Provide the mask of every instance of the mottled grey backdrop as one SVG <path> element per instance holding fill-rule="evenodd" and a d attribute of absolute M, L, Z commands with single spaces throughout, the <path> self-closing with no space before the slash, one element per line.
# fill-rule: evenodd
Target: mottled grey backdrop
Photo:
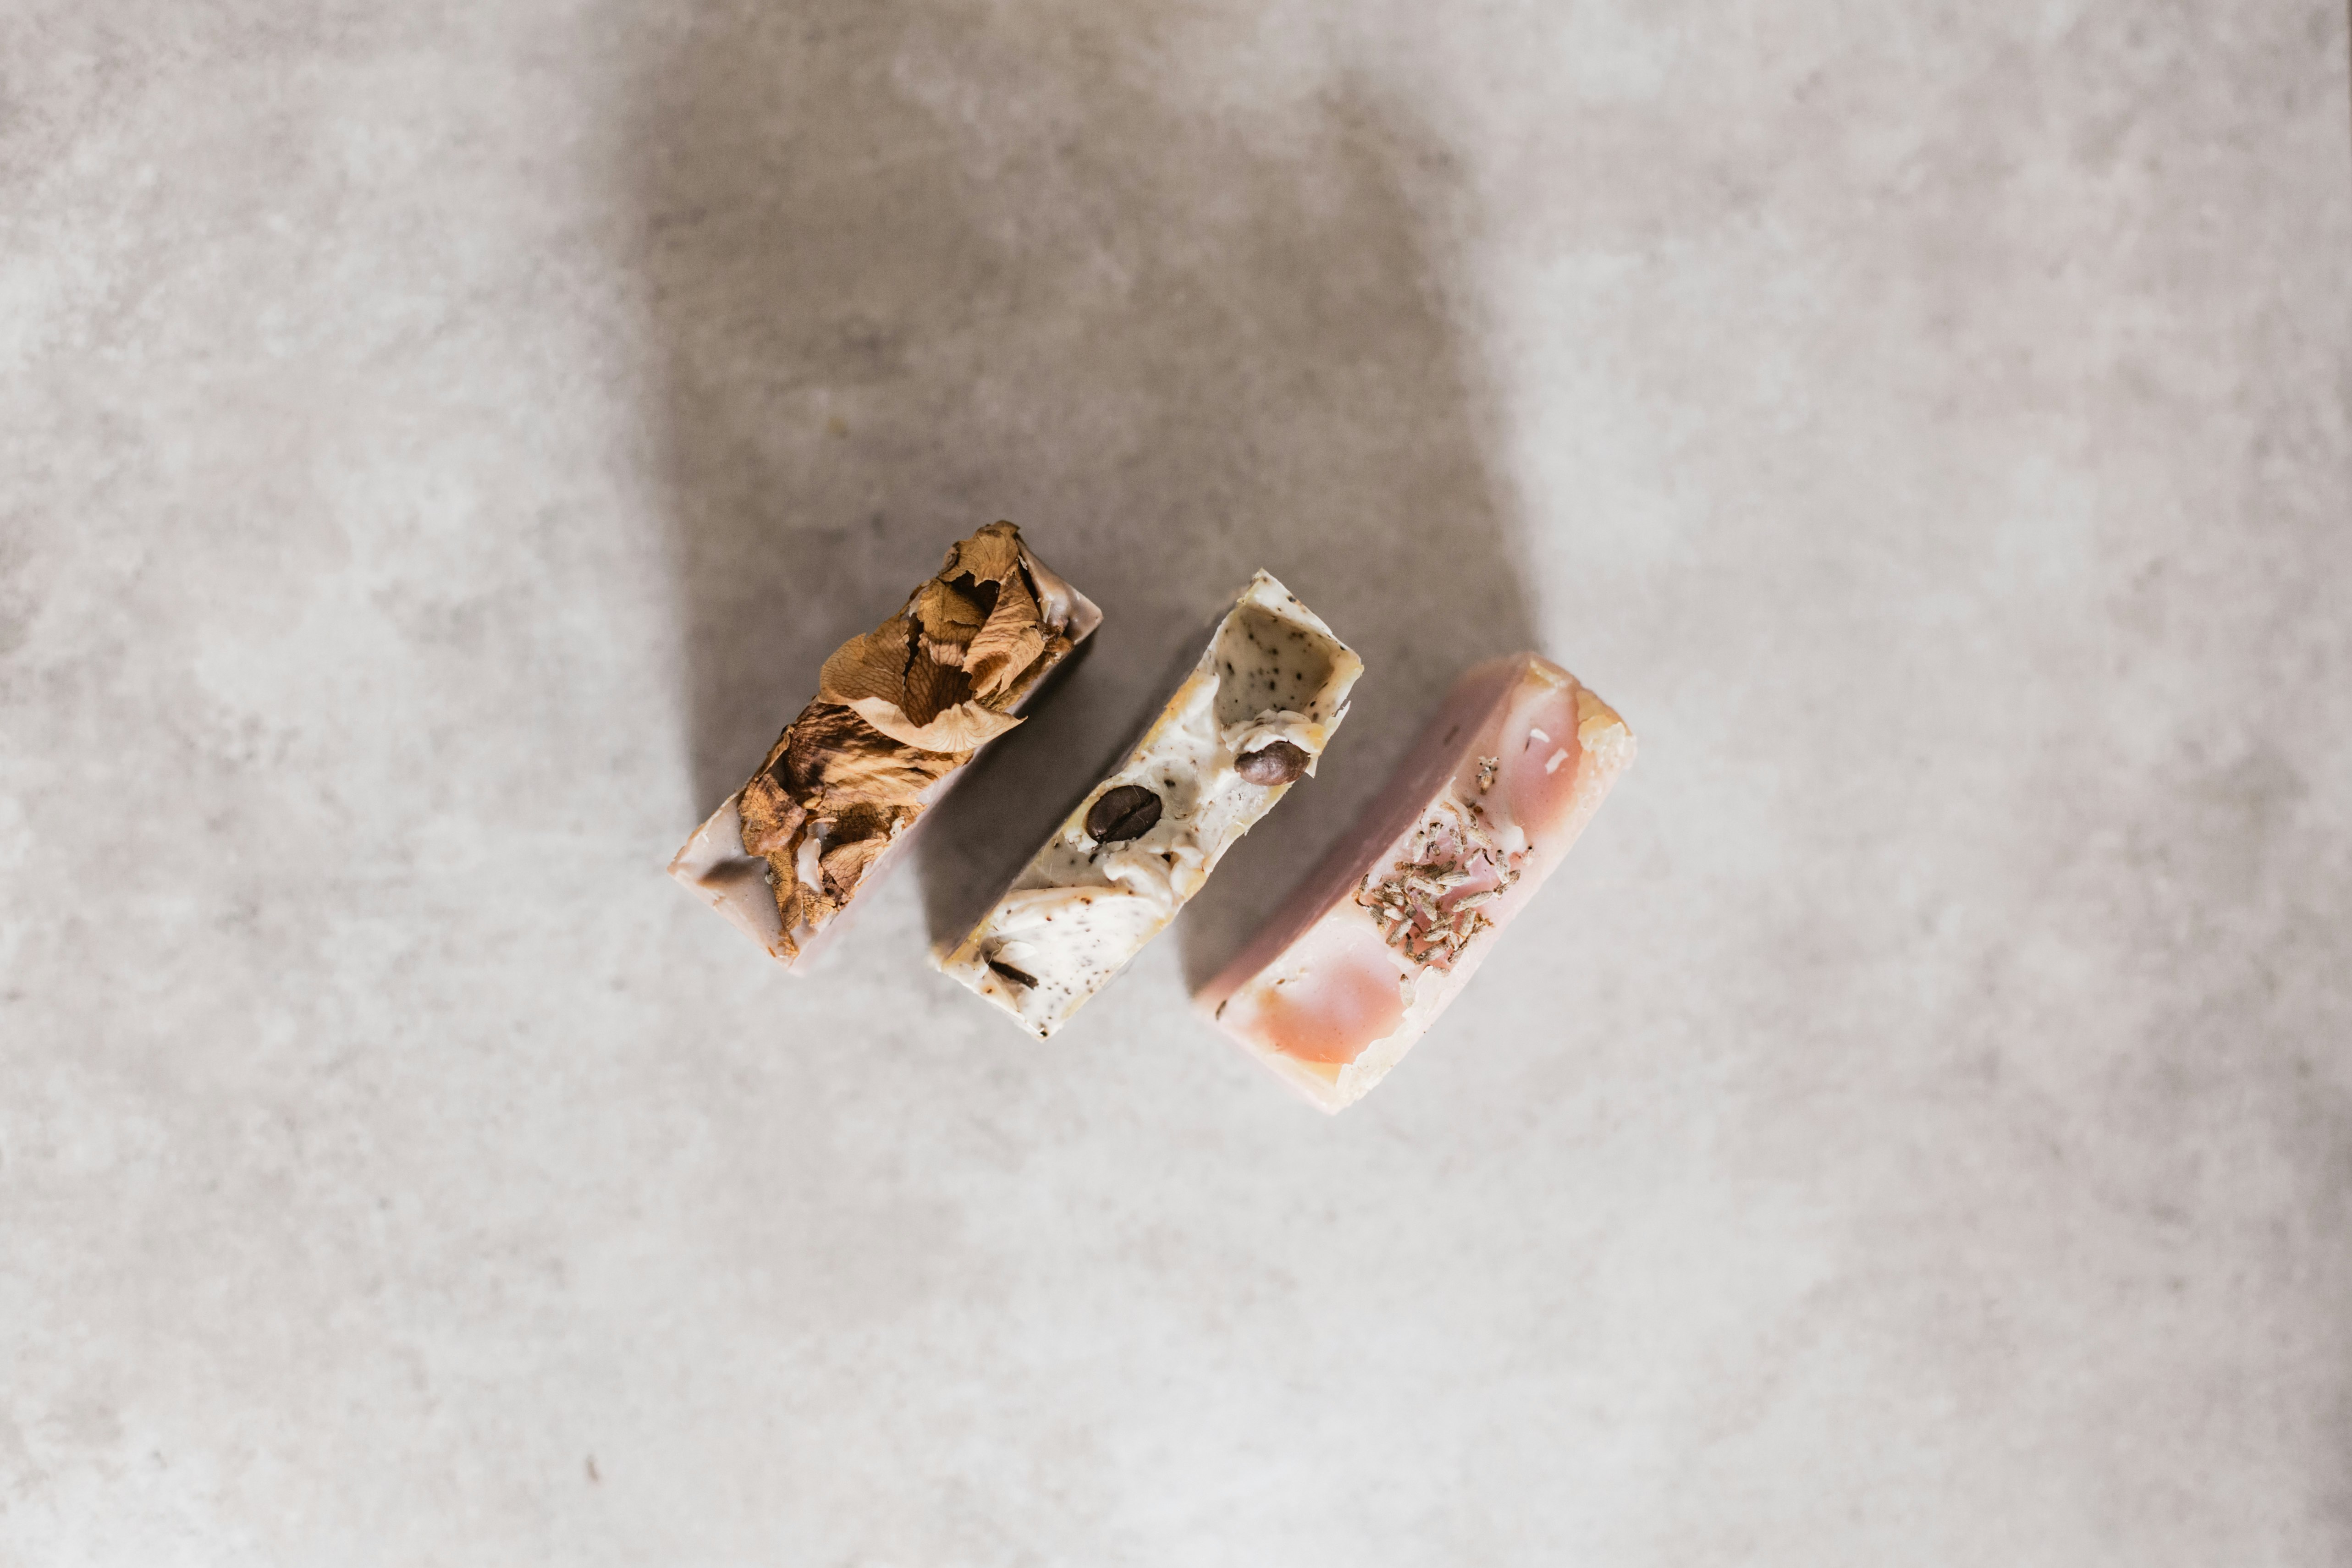
<path fill-rule="evenodd" d="M 16 1564 L 2343 1564 L 2352 1550 L 2352 121 L 2341 3 L 1936 5 L 942 0 L 0 0 L 0 1563 Z M 1645 750 L 1559 884 L 1389 1085 L 1339 1122 L 1317 1118 L 1185 1014 L 1182 990 L 1340 828 L 1458 665 L 1532 643 L 1620 705 Z M 826 975 L 794 984 L 659 874 L 667 853 L 806 695 L 822 651 L 878 617 L 959 532 L 1013 517 L 1111 616 L 1061 699 L 994 755 Z M 1076 785 L 1220 596 L 1263 564 L 1326 613 L 1371 665 L 1340 744 L 1179 927 L 1050 1046 L 1026 1040 L 921 965 L 929 929 Z"/>

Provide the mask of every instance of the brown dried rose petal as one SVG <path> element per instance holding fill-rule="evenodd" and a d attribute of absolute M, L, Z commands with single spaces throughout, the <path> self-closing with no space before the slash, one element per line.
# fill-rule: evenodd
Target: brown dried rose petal
<path fill-rule="evenodd" d="M 746 786 L 738 803 L 742 824 L 742 844 L 746 854 L 761 855 L 788 849 L 806 817 L 806 810 L 789 796 L 781 781 L 764 770 Z"/>
<path fill-rule="evenodd" d="M 776 944 L 786 960 L 796 958 L 800 951 L 799 945 L 793 934 L 793 923 L 788 920 L 782 922 Z M 779 898 L 780 909 L 783 902 Z"/>
<path fill-rule="evenodd" d="M 1002 709 L 1009 709 L 1019 703 L 1053 666 L 1076 646 L 1068 637 L 1057 633 L 1048 638 L 1038 654 L 1002 694 L 990 699 L 992 706 Z"/>
<path fill-rule="evenodd" d="M 961 762 L 961 756 L 900 748 L 877 755 L 842 755 L 827 760 L 823 795 L 827 804 L 872 803 L 906 810 L 916 807 L 922 791 Z"/>
<path fill-rule="evenodd" d="M 809 803 L 819 797 L 827 776 L 842 758 L 892 751 L 888 742 L 849 708 L 823 700 L 808 705 L 787 729 L 768 771 L 797 800 Z"/>
<path fill-rule="evenodd" d="M 906 812 L 904 808 L 867 802 L 853 802 L 836 807 L 831 815 L 821 820 L 825 841 L 830 844 L 859 839 L 888 836 Z"/>
<path fill-rule="evenodd" d="M 1128 784 L 1108 790 L 1095 800 L 1087 813 L 1084 825 L 1088 835 L 1102 844 L 1129 841 L 1142 836 L 1157 823 L 1162 812 L 1162 802 L 1157 794 L 1142 785 Z"/>
<path fill-rule="evenodd" d="M 899 701 L 913 636 L 911 622 L 902 614 L 893 618 L 873 632 L 862 634 L 842 644 L 825 662 L 820 674 L 818 700 L 846 706 L 863 698 L 878 697 L 895 703 Z"/>
<path fill-rule="evenodd" d="M 1004 583 L 990 618 L 964 651 L 963 666 L 974 692 L 984 700 L 996 697 L 1007 691 L 1042 652 L 1046 640 L 1036 602 L 1017 576 Z"/>
<path fill-rule="evenodd" d="M 797 800 L 828 810 L 860 801 L 894 805 L 910 803 L 930 781 L 954 766 L 954 758 L 915 756 L 866 723 L 855 711 L 818 703 L 803 712 L 790 729 L 785 755 L 771 771 Z"/>
<path fill-rule="evenodd" d="M 1308 759 L 1307 753 L 1292 742 L 1276 740 L 1258 749 L 1243 755 L 1236 759 L 1235 771 L 1244 781 L 1262 786 L 1272 786 L 1291 783 L 1303 775 Z"/>
<path fill-rule="evenodd" d="M 898 705 L 908 726 L 918 727 L 930 724 L 940 713 L 971 698 L 973 684 L 963 668 L 941 665 L 925 653 L 919 653 L 908 666 L 904 695 Z"/>
<path fill-rule="evenodd" d="M 979 530 L 973 535 L 950 548 L 939 576 L 947 580 L 968 575 L 980 581 L 1005 582 L 1013 579 L 1020 570 L 1020 550 L 1017 528 L 1010 522 L 999 521 Z"/>
<path fill-rule="evenodd" d="M 836 902 L 793 878 L 788 869 L 778 873 L 779 905 L 782 927 L 787 936 L 802 925 L 819 930 L 839 908 Z"/>
<path fill-rule="evenodd" d="M 967 759 L 975 748 L 1021 722 L 1008 712 L 1047 666 L 1074 646 L 1064 632 L 1047 630 L 1024 569 L 1017 528 L 999 521 L 949 548 L 941 570 L 915 591 L 898 613 L 872 632 L 847 641 L 826 660 L 817 696 L 784 732 L 739 798 L 746 852 L 768 859 L 786 933 L 782 949 L 796 953 L 792 930 L 825 924 L 853 892 L 894 833 L 918 814 L 923 790 Z M 797 880 L 801 847 L 813 831 L 823 834 L 824 889 L 810 888 Z"/>
<path fill-rule="evenodd" d="M 915 726 L 896 707 L 861 703 L 856 711 L 877 729 L 915 750 L 946 754 L 946 768 L 958 765 L 981 746 L 1018 726 L 1023 719 L 994 711 L 976 701 L 967 701 L 940 712 L 929 724 Z"/>
<path fill-rule="evenodd" d="M 942 580 L 933 580 L 919 589 L 910 611 L 925 648 L 940 664 L 961 664 L 965 649 L 989 620 L 999 594 L 994 583 L 969 588 Z"/>
<path fill-rule="evenodd" d="M 887 837 L 863 838 L 836 844 L 824 851 L 820 862 L 828 891 L 837 899 L 845 902 L 873 862 L 888 844 Z"/>

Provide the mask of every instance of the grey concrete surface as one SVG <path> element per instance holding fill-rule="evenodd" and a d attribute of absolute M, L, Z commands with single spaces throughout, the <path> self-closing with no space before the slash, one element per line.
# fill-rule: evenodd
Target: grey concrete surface
<path fill-rule="evenodd" d="M 0 0 L 0 1563 L 14 1564 L 2330 1564 L 2352 1561 L 2352 117 L 2341 5 L 1765 5 L 1224 3 Z M 1187 1016 L 1183 992 L 1341 827 L 1457 666 L 1532 643 L 1620 705 L 1645 750 L 1570 868 L 1436 1034 L 1361 1108 L 1326 1123 Z M 883 612 L 955 534 L 1012 517 L 1111 617 L 1059 699 L 994 755 L 824 975 L 792 981 L 660 875 L 667 853 L 807 695 L 821 652 Z M 1370 664 L 1342 740 L 1179 927 L 1050 1046 L 1024 1039 L 923 965 L 931 931 L 1116 738 L 1192 625 L 1261 564 L 1322 611 Z"/>

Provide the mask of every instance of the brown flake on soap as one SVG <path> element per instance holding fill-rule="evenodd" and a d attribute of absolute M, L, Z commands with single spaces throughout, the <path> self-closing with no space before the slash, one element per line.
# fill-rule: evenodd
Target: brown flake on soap
<path fill-rule="evenodd" d="M 761 856 L 788 850 L 806 816 L 806 810 L 795 801 L 780 780 L 764 770 L 747 784 L 741 793 L 739 808 L 742 821 L 742 844 L 746 853 Z"/>
<path fill-rule="evenodd" d="M 987 967 L 1010 983 L 1033 989 L 1038 984 L 1034 977 L 1010 964 L 995 958 L 986 960 Z"/>
<path fill-rule="evenodd" d="M 1370 911 L 1384 942 L 1418 965 L 1449 969 L 1473 939 L 1495 924 L 1482 910 L 1518 879 L 1517 870 L 1475 819 L 1449 796 L 1443 803 L 1443 815 L 1425 820 L 1386 873 L 1370 876 L 1355 895 L 1355 903 Z M 1501 881 L 1497 887 L 1444 900 L 1477 876 L 1470 863 L 1485 858 Z"/>
<path fill-rule="evenodd" d="M 887 835 L 849 839 L 825 849 L 819 859 L 825 891 L 840 901 L 846 898 L 889 841 Z"/>
<path fill-rule="evenodd" d="M 739 799 L 744 852 L 768 860 L 788 952 L 796 951 L 795 929 L 821 927 L 849 898 L 887 844 L 919 814 L 921 793 L 986 743 L 1021 722 L 1009 710 L 1046 665 L 1073 646 L 1066 626 L 1046 623 L 1013 525 L 999 521 L 950 548 L 940 571 L 917 589 L 898 612 L 874 631 L 845 641 L 824 664 L 817 696 L 787 727 Z M 814 889 L 800 879 L 801 850 L 814 835 L 823 886 Z"/>
<path fill-rule="evenodd" d="M 956 583 L 934 578 L 917 591 L 910 616 L 919 635 L 923 651 L 935 664 L 960 668 L 964 662 L 964 652 L 988 621 L 997 596 L 994 584 Z"/>
<path fill-rule="evenodd" d="M 1048 637 L 1035 600 L 1017 576 L 1004 581 L 991 614 L 964 649 L 963 670 L 974 693 L 985 698 L 1002 693 L 1045 651 Z"/>
<path fill-rule="evenodd" d="M 968 577 L 979 581 L 1002 583 L 1022 573 L 1018 528 L 1009 522 L 999 521 L 950 546 L 938 578 L 947 580 Z"/>
<path fill-rule="evenodd" d="M 903 686 L 911 653 L 912 626 L 904 613 L 891 618 L 876 631 L 850 639 L 827 658 L 820 673 L 818 701 L 847 706 L 870 697 L 898 703 Z"/>
<path fill-rule="evenodd" d="M 775 883 L 783 930 L 782 939 L 788 955 L 798 952 L 793 932 L 803 925 L 814 930 L 820 928 L 838 911 L 842 901 L 784 874 L 778 874 Z M 771 857 L 772 867 L 776 857 Z"/>
<path fill-rule="evenodd" d="M 923 789 L 961 762 L 961 757 L 910 748 L 875 729 L 855 712 L 820 702 L 810 706 L 786 732 L 781 768 L 772 768 L 759 777 L 778 779 L 792 798 L 813 817 L 833 817 L 850 806 L 862 804 L 912 808 Z"/>

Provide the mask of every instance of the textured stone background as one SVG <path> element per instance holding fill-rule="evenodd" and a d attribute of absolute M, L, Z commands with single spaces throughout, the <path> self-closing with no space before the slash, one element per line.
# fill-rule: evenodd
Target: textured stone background
<path fill-rule="evenodd" d="M 0 1563 L 68 1564 L 2315 1564 L 2352 1560 L 2352 126 L 2343 6 L 2052 0 L 2033 5 L 1224 3 L 0 0 Z M 1532 643 L 1619 703 L 1646 749 L 1560 882 L 1435 1035 L 1360 1109 L 1325 1123 L 1186 1016 L 1181 992 L 1341 825 L 1461 663 Z M 806 694 L 821 651 L 885 611 L 952 535 L 1013 517 L 1113 618 L 1063 697 L 991 761 L 825 976 L 794 984 L 659 875 L 665 856 Z M 1339 747 L 1179 928 L 1050 1047 L 1026 1041 L 920 964 L 928 930 L 1094 762 L 1216 599 L 1263 563 L 1361 646 L 1372 667 Z"/>

